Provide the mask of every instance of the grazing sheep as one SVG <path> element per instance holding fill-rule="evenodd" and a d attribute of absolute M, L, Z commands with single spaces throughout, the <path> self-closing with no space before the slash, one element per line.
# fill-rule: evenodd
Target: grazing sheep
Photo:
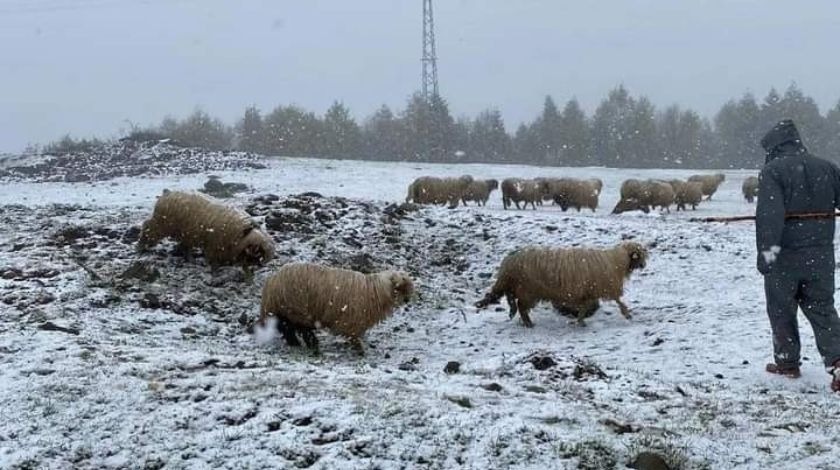
<path fill-rule="evenodd" d="M 652 180 L 641 181 L 639 180 L 631 179 L 623 182 L 620 190 L 621 198 L 619 202 L 613 210 L 613 214 L 619 214 L 627 211 L 640 210 L 648 214 L 650 209 L 658 207 L 670 212 L 670 205 L 674 204 L 675 194 L 673 187 L 668 183 L 662 181 Z"/>
<path fill-rule="evenodd" d="M 688 182 L 698 182 L 702 184 L 702 191 L 707 200 L 710 200 L 712 196 L 717 190 L 721 184 L 725 181 L 725 175 L 721 173 L 711 175 L 694 175 L 689 177 Z"/>
<path fill-rule="evenodd" d="M 758 194 L 759 181 L 758 177 L 750 176 L 743 181 L 742 187 L 742 191 L 745 198 L 749 203 L 753 203 Z"/>
<path fill-rule="evenodd" d="M 535 211 L 537 203 L 541 203 L 543 197 L 547 192 L 547 183 L 546 179 L 532 180 L 528 180 L 517 178 L 509 178 L 502 181 L 501 186 L 503 201 L 503 206 L 506 210 L 512 203 L 520 210 L 519 202 L 524 202 L 524 209 L 530 203 Z"/>
<path fill-rule="evenodd" d="M 300 331 L 307 346 L 318 351 L 318 342 L 313 330 L 323 328 L 348 338 L 353 346 L 359 353 L 363 353 L 362 337 L 366 331 L 392 314 L 394 309 L 408 302 L 414 293 L 413 283 L 406 273 L 391 271 L 367 274 L 308 263 L 292 263 L 284 266 L 268 279 L 263 289 L 259 323 L 264 326 L 271 316 L 278 320 L 278 327 L 289 345 L 295 346 L 300 344 L 295 335 Z"/>
<path fill-rule="evenodd" d="M 691 204 L 692 210 L 696 210 L 697 205 L 702 201 L 702 184 L 698 182 L 688 182 L 676 179 L 669 181 L 675 193 L 675 202 L 677 206 L 677 211 L 681 210 L 686 211 L 686 206 Z"/>
<path fill-rule="evenodd" d="M 609 249 L 588 249 L 584 248 L 558 249 L 543 247 L 527 247 L 513 252 L 504 259 L 497 273 L 496 281 L 490 292 L 474 306 L 481 308 L 497 303 L 503 295 L 509 304 L 511 318 L 519 313 L 526 328 L 533 326 L 528 312 L 540 301 L 550 301 L 562 314 L 573 310 L 580 321 L 597 310 L 599 299 L 616 301 L 624 318 L 631 318 L 629 310 L 622 300 L 624 282 L 634 270 L 644 268 L 647 260 L 647 250 L 640 244 L 633 242 L 625 242 Z"/>
<path fill-rule="evenodd" d="M 143 252 L 153 247 L 166 237 L 176 240 L 187 253 L 196 248 L 201 249 L 211 267 L 216 268 L 220 266 L 239 264 L 249 275 L 251 266 L 263 264 L 273 258 L 274 250 L 272 240 L 256 228 L 254 224 L 245 214 L 216 202 L 209 197 L 199 194 L 164 190 L 163 194 L 158 198 L 151 218 L 143 223 L 137 248 Z"/>
<path fill-rule="evenodd" d="M 569 178 L 562 178 L 547 182 L 547 191 L 557 205 L 559 205 L 564 212 L 571 207 L 576 209 L 578 212 L 583 208 L 590 208 L 593 212 L 597 209 L 600 190 L 597 184 L 594 180 L 580 180 Z"/>
<path fill-rule="evenodd" d="M 469 186 L 474 181 L 471 175 L 465 175 L 458 178 L 440 178 L 427 176 L 417 178 L 409 187 L 406 202 L 413 202 L 419 204 L 449 204 L 450 209 L 458 206 Z"/>
<path fill-rule="evenodd" d="M 462 201 L 465 206 L 467 205 L 467 201 L 475 201 L 478 205 L 482 206 L 486 205 L 492 191 L 498 189 L 499 185 L 498 181 L 494 179 L 489 179 L 487 180 L 475 180 L 468 186 L 462 197 Z"/>

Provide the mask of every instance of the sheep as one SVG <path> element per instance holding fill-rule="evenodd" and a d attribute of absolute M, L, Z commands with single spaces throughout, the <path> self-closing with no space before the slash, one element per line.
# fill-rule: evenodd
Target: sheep
<path fill-rule="evenodd" d="M 512 319 L 518 311 L 525 327 L 533 327 L 529 312 L 539 301 L 550 301 L 562 313 L 573 310 L 581 321 L 596 310 L 600 299 L 616 301 L 624 318 L 632 318 L 628 308 L 621 299 L 625 281 L 634 270 L 645 268 L 648 252 L 641 244 L 634 242 L 624 242 L 610 249 L 595 249 L 579 248 L 563 249 L 533 246 L 517 250 L 505 257 L 496 275 L 496 281 L 491 290 L 483 299 L 474 305 L 480 309 L 496 303 L 505 295 L 510 310 L 509 315 Z"/>
<path fill-rule="evenodd" d="M 686 205 L 692 205 L 692 210 L 696 210 L 697 205 L 702 201 L 702 184 L 698 182 L 688 182 L 676 179 L 669 181 L 675 193 L 675 202 L 677 206 L 677 211 L 681 210 L 686 211 Z"/>
<path fill-rule="evenodd" d="M 476 180 L 471 183 L 470 184 L 462 196 L 462 201 L 465 206 L 467 205 L 467 201 L 474 201 L 481 206 L 486 205 L 491 193 L 499 187 L 499 182 L 494 179 L 490 179 L 486 180 Z"/>
<path fill-rule="evenodd" d="M 583 208 L 588 208 L 595 212 L 598 202 L 600 190 L 595 180 L 580 180 L 569 178 L 562 178 L 548 182 L 548 187 L 547 191 L 564 212 L 571 207 L 576 209 L 578 212 Z"/>
<path fill-rule="evenodd" d="M 214 270 L 220 266 L 239 264 L 249 276 L 252 266 L 263 265 L 274 257 L 273 243 L 269 237 L 255 227 L 255 225 L 245 214 L 216 202 L 207 196 L 199 194 L 164 190 L 155 205 L 152 216 L 142 224 L 137 250 L 144 252 L 152 248 L 165 238 L 169 237 L 178 242 L 187 254 L 196 247 L 202 250 L 209 264 Z"/>
<path fill-rule="evenodd" d="M 277 326 L 290 346 L 300 345 L 295 334 L 301 332 L 307 347 L 318 352 L 318 340 L 314 333 L 315 328 L 323 328 L 348 338 L 353 348 L 360 354 L 364 353 L 361 338 L 370 328 L 390 316 L 396 308 L 408 302 L 414 294 L 414 284 L 406 273 L 395 271 L 386 271 L 368 274 L 309 263 L 292 263 L 284 266 L 268 279 L 263 289 L 259 323 L 265 327 L 269 318 L 277 318 Z"/>
<path fill-rule="evenodd" d="M 619 214 L 626 211 L 639 210 L 649 214 L 650 209 L 659 207 L 670 213 L 670 205 L 674 204 L 675 196 L 673 187 L 668 183 L 662 181 L 650 180 L 643 181 L 631 179 L 623 182 L 620 190 L 621 198 L 612 213 Z"/>
<path fill-rule="evenodd" d="M 545 179 L 536 180 L 528 180 L 517 178 L 509 178 L 502 181 L 501 186 L 503 201 L 503 206 L 506 210 L 512 203 L 520 210 L 519 202 L 524 202 L 524 209 L 530 203 L 535 211 L 536 209 L 536 204 L 541 202 L 543 197 L 547 192 L 547 183 Z"/>
<path fill-rule="evenodd" d="M 718 173 L 713 175 L 693 175 L 688 178 L 688 182 L 697 182 L 702 183 L 702 191 L 704 196 L 706 196 L 706 200 L 710 200 L 712 196 L 717 190 L 720 185 L 725 181 L 725 175 L 721 173 Z"/>
<path fill-rule="evenodd" d="M 472 175 L 464 175 L 458 178 L 442 178 L 426 176 L 417 178 L 409 187 L 405 203 L 412 202 L 419 204 L 449 204 L 450 209 L 458 206 L 469 186 L 473 181 Z"/>
<path fill-rule="evenodd" d="M 603 181 L 600 179 L 596 178 L 593 178 L 586 180 L 588 182 L 594 187 L 597 193 L 599 196 L 603 188 Z"/>
<path fill-rule="evenodd" d="M 745 198 L 749 203 L 753 203 L 758 194 L 759 181 L 758 177 L 750 176 L 743 181 L 742 187 L 742 191 Z"/>

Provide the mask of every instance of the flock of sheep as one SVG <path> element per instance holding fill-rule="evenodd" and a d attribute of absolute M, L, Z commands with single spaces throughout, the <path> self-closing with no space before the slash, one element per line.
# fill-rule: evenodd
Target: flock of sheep
<path fill-rule="evenodd" d="M 411 301 L 416 295 L 413 280 L 405 272 L 389 271 L 367 274 L 310 263 L 291 263 L 283 266 L 267 280 L 262 290 L 259 325 L 264 328 L 276 329 L 290 346 L 300 346 L 302 341 L 311 349 L 318 351 L 317 329 L 325 329 L 348 338 L 353 349 L 363 354 L 362 338 L 366 331 L 392 314 L 395 309 Z M 633 271 L 646 267 L 648 250 L 637 242 L 624 242 L 610 249 L 525 247 L 508 254 L 502 262 L 491 290 L 475 307 L 483 308 L 506 297 L 512 319 L 518 312 L 525 327 L 533 326 L 528 312 L 540 301 L 550 301 L 558 312 L 582 322 L 597 311 L 601 300 L 615 301 L 624 317 L 631 318 L 630 312 L 621 299 L 625 281 Z M 212 269 L 227 265 L 241 266 L 250 279 L 253 267 L 263 265 L 274 257 L 273 242 L 248 215 L 228 207 L 203 194 L 164 190 L 157 200 L 151 218 L 143 223 L 138 244 L 138 251 L 148 251 L 166 237 L 176 241 L 185 253 L 200 248 Z M 501 181 L 503 207 L 534 207 L 550 200 L 565 210 L 571 208 L 596 210 L 603 183 L 596 179 L 548 178 L 526 179 L 511 178 Z M 621 185 L 621 199 L 613 212 L 659 208 L 667 210 L 675 203 L 678 210 L 699 204 L 703 197 L 710 198 L 726 177 L 719 175 L 694 175 L 686 181 L 628 180 Z M 474 180 L 470 175 L 457 178 L 418 177 L 409 187 L 407 201 L 423 204 L 447 204 L 452 207 L 472 201 L 484 206 L 492 192 L 500 186 L 497 180 Z M 752 203 L 757 191 L 758 179 L 750 176 L 742 187 L 745 198 Z"/>
<path fill-rule="evenodd" d="M 599 179 L 549 178 L 535 178 L 531 179 L 513 178 L 504 179 L 500 184 L 496 179 L 476 180 L 470 174 L 455 178 L 443 178 L 427 176 L 416 178 L 409 187 L 406 202 L 421 204 L 448 204 L 450 208 L 473 201 L 480 205 L 486 205 L 492 191 L 501 187 L 503 208 L 507 209 L 514 205 L 518 210 L 530 206 L 535 209 L 546 201 L 551 201 L 565 211 L 571 208 L 578 210 L 589 209 L 595 212 L 604 183 Z M 704 198 L 708 201 L 725 179 L 725 174 L 718 173 L 713 175 L 692 175 L 686 181 L 677 179 L 667 180 L 643 180 L 629 179 L 623 182 L 620 189 L 620 200 L 613 210 L 614 214 L 636 210 L 647 212 L 657 208 L 670 212 L 670 206 L 676 206 L 676 210 L 686 210 L 689 205 L 694 211 Z M 755 176 L 745 180 L 742 190 L 746 200 L 752 203 L 757 193 L 758 180 Z"/>

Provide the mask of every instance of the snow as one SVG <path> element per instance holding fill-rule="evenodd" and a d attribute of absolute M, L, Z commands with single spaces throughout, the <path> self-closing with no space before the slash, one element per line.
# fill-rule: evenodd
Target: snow
<path fill-rule="evenodd" d="M 313 233 L 277 233 L 279 259 L 256 273 L 254 283 L 243 283 L 233 267 L 212 274 L 200 258 L 190 261 L 167 254 L 168 244 L 141 258 L 119 237 L 142 222 L 162 189 L 198 189 L 208 175 L 136 177 L 89 183 L 5 183 L 0 199 L 0 269 L 57 269 L 58 275 L 0 281 L 0 468 L 171 468 L 571 468 L 629 462 L 634 453 L 651 447 L 687 460 L 687 468 L 836 468 L 840 427 L 837 396 L 831 394 L 809 327 L 802 327 L 803 377 L 796 381 L 764 373 L 772 352 L 761 278 L 754 267 L 754 227 L 750 224 L 699 224 L 689 217 L 751 214 L 755 209 L 740 196 L 741 182 L 754 171 L 729 171 L 720 192 L 694 212 L 611 215 L 622 179 L 687 177 L 692 171 L 547 168 L 507 165 L 442 165 L 275 158 L 266 170 L 215 172 L 223 181 L 244 182 L 255 189 L 228 202 L 244 209 L 258 193 L 284 195 L 313 191 L 359 203 Z M 321 332 L 322 356 L 287 347 L 279 337 L 262 345 L 242 325 L 257 318 L 261 285 L 272 271 L 289 260 L 330 262 L 361 254 L 413 273 L 421 298 L 368 332 L 366 357 L 357 358 L 345 340 Z M 502 308 L 478 311 L 471 305 L 486 293 L 503 255 L 526 244 L 609 246 L 629 237 L 650 245 L 649 265 L 627 281 L 625 298 L 634 316 L 627 321 L 610 302 L 581 327 L 543 305 L 533 311 L 534 329 L 527 329 Z M 387 203 L 403 201 L 408 184 L 418 175 L 461 176 L 484 178 L 559 176 L 601 178 L 605 183 L 598 212 L 563 212 L 549 204 L 535 210 L 503 211 L 498 190 L 486 207 L 424 208 L 391 226 L 379 220 Z M 161 275 L 147 284 L 133 282 L 116 290 L 90 276 L 74 259 L 110 279 L 139 259 L 150 261 Z M 73 244 L 54 244 L 52 234 L 65 225 L 112 228 L 119 236 L 89 235 Z M 157 293 L 162 305 L 143 308 L 137 303 L 148 292 Z M 39 329 L 45 322 L 78 329 L 78 335 Z M 549 356 L 557 365 L 539 371 L 531 361 Z M 372 239 L 386 231 L 400 239 L 394 246 Z M 458 374 L 443 373 L 449 360 L 462 363 Z M 347 237 L 365 242 L 361 249 L 343 240 Z M 37 299 L 49 293 L 56 300 L 39 304 Z"/>

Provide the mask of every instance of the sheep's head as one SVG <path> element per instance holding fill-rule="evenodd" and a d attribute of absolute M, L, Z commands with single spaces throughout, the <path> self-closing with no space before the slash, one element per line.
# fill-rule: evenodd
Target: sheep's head
<path fill-rule="evenodd" d="M 719 173 L 715 175 L 715 178 L 718 183 L 719 184 L 726 180 L 725 174 L 721 173 Z"/>
<path fill-rule="evenodd" d="M 258 230 L 255 230 L 252 226 L 244 231 L 244 236 L 239 244 L 238 256 L 240 263 L 247 266 L 258 265 L 262 265 L 271 260 L 274 256 L 274 249 L 273 244 L 267 236 Z"/>
<path fill-rule="evenodd" d="M 648 255 L 648 250 L 642 245 L 635 242 L 624 242 L 621 246 L 627 254 L 629 260 L 628 273 L 638 269 L 642 269 L 645 268 Z"/>
<path fill-rule="evenodd" d="M 488 179 L 486 181 L 490 190 L 494 190 L 498 189 L 499 185 L 499 184 L 498 180 L 494 179 Z"/>
<path fill-rule="evenodd" d="M 414 297 L 415 293 L 413 281 L 411 279 L 406 273 L 395 271 L 387 273 L 390 284 L 395 305 L 402 305 L 407 303 Z"/>
<path fill-rule="evenodd" d="M 643 204 L 640 200 L 636 199 L 622 199 L 615 207 L 612 213 L 614 214 L 618 214 L 629 211 L 640 210 L 647 214 L 651 211 L 647 204 Z"/>

